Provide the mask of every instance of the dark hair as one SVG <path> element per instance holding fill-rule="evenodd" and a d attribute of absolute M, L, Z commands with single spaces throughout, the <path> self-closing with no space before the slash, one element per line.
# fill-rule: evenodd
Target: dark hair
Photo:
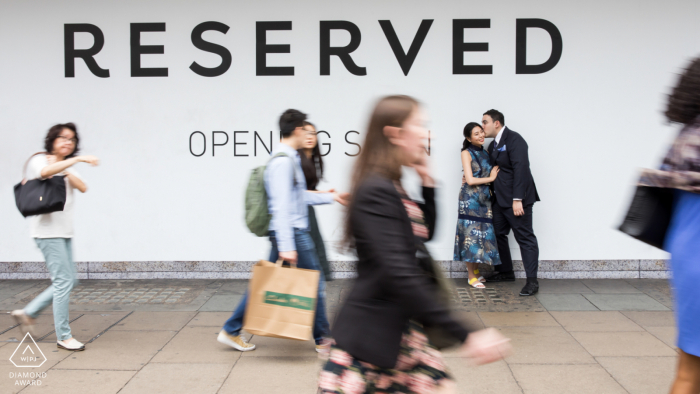
<path fill-rule="evenodd" d="M 371 114 L 364 141 L 359 155 L 355 163 L 351 179 L 351 195 L 355 195 L 359 187 L 367 177 L 373 174 L 379 174 L 395 181 L 400 181 L 402 168 L 402 154 L 399 147 L 391 143 L 389 139 L 384 133 L 385 126 L 401 127 L 406 120 L 419 105 L 418 101 L 411 97 L 403 95 L 386 96 L 379 100 Z M 345 228 L 344 245 L 349 248 L 354 246 L 350 215 L 352 209 L 348 209 L 345 219 Z"/>
<path fill-rule="evenodd" d="M 504 115 L 500 112 L 499 111 L 494 109 L 491 109 L 486 112 L 482 115 L 486 115 L 490 116 L 493 122 L 499 121 L 501 125 L 501 126 L 505 126 L 505 124 Z"/>
<path fill-rule="evenodd" d="M 307 118 L 307 115 L 297 110 L 293 109 L 288 109 L 280 116 L 279 123 L 281 134 L 283 138 L 289 137 L 297 127 L 302 127 L 304 122 Z"/>
<path fill-rule="evenodd" d="M 482 126 L 478 123 L 474 122 L 470 122 L 464 127 L 463 132 L 464 139 L 462 149 L 462 151 L 466 150 L 469 146 L 471 142 L 467 139 L 470 139 L 472 134 L 473 129 L 476 127 L 482 128 Z"/>
<path fill-rule="evenodd" d="M 301 158 L 301 164 L 306 180 L 308 190 L 315 190 L 319 182 L 323 177 L 323 162 L 317 138 L 317 143 L 312 149 L 312 154 L 310 158 L 306 156 L 305 149 L 300 149 L 299 151 Z M 302 126 L 312 126 L 316 131 L 316 127 L 311 122 L 305 121 Z"/>
<path fill-rule="evenodd" d="M 64 124 L 58 124 L 51 127 L 48 132 L 45 138 L 44 143 L 44 148 L 47 153 L 52 154 L 53 152 L 54 141 L 59 137 L 61 132 L 65 129 L 69 129 L 74 133 L 74 137 L 76 141 L 75 146 L 73 152 L 69 155 L 64 158 L 67 159 L 75 156 L 79 151 L 79 145 L 80 139 L 77 130 L 77 126 L 73 123 L 68 123 Z"/>
<path fill-rule="evenodd" d="M 669 121 L 685 124 L 691 124 L 700 114 L 700 57 L 694 59 L 681 75 L 669 98 L 665 115 Z"/>

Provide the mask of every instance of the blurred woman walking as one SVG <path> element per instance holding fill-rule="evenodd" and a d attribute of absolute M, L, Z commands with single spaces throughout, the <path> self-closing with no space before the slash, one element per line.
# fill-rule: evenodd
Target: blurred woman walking
<path fill-rule="evenodd" d="M 46 135 L 44 147 L 46 151 L 31 158 L 27 165 L 26 180 L 45 179 L 55 176 L 64 176 L 66 188 L 66 201 L 63 210 L 29 217 L 31 234 L 44 256 L 52 285 L 29 303 L 24 309 L 12 311 L 12 315 L 20 325 L 23 331 L 33 333 L 34 320 L 43 309 L 53 302 L 53 314 L 58 347 L 66 350 L 81 351 L 85 349 L 84 345 L 73 337 L 69 324 L 69 300 L 71 291 L 77 281 L 76 267 L 72 255 L 73 221 L 73 190 L 77 189 L 82 193 L 87 192 L 87 187 L 81 176 L 72 168 L 76 163 L 84 162 L 96 166 L 99 162 L 96 156 L 76 156 L 79 150 L 79 136 L 76 127 L 72 122 L 51 127 Z"/>
<path fill-rule="evenodd" d="M 319 386 L 322 393 L 419 393 L 454 392 L 455 386 L 440 352 L 432 343 L 425 328 L 438 328 L 457 343 L 466 343 L 462 348 L 465 355 L 473 357 L 476 363 L 497 361 L 510 349 L 507 340 L 492 328 L 469 334 L 468 329 L 451 316 L 447 300 L 441 298 L 440 275 L 422 243 L 432 238 L 435 227 L 435 183 L 431 175 L 424 144 L 428 136 L 422 111 L 417 101 L 409 96 L 390 96 L 379 100 L 371 116 L 364 143 L 352 176 L 352 200 L 346 220 L 346 242 L 357 250 L 358 261 L 358 276 L 350 293 L 340 310 L 332 331 L 336 344 L 332 346 L 329 358 L 320 374 Z M 401 183 L 401 166 L 410 166 L 416 170 L 422 181 L 423 203 L 415 202 L 408 197 Z"/>
<path fill-rule="evenodd" d="M 674 205 L 671 222 L 666 235 L 664 249 L 671 253 L 672 283 L 678 332 L 678 347 L 680 351 L 677 375 L 671 391 L 672 394 L 700 394 L 700 285 L 700 229 L 700 58 L 696 58 L 684 72 L 669 98 L 665 115 L 670 122 L 682 124 L 683 127 L 666 156 L 659 170 L 644 170 L 640 184 L 646 186 L 669 188 L 675 189 Z"/>

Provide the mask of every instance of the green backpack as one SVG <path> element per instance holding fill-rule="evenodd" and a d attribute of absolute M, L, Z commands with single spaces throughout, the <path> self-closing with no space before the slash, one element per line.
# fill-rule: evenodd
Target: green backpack
<path fill-rule="evenodd" d="M 253 169 L 247 187 L 245 197 L 245 218 L 247 226 L 251 232 L 258 236 L 266 236 L 268 233 L 269 224 L 271 220 L 271 215 L 269 211 L 267 193 L 265 187 L 264 176 L 266 165 Z M 268 165 L 275 158 L 281 156 L 285 156 L 295 161 L 285 153 L 279 152 L 268 161 Z M 296 169 L 294 169 L 294 182 L 296 185 Z"/>

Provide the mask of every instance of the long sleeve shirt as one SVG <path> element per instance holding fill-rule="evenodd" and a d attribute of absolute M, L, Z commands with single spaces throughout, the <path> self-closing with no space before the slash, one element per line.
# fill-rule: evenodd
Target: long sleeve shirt
<path fill-rule="evenodd" d="M 288 157 L 282 156 L 272 159 L 267 165 L 264 176 L 265 186 L 268 197 L 268 205 L 272 218 L 268 229 L 275 232 L 278 250 L 284 252 L 296 250 L 294 235 L 294 229 L 309 229 L 307 205 L 317 205 L 333 203 L 334 199 L 332 193 L 314 193 L 307 191 L 306 183 L 301 164 L 301 159 L 298 152 L 284 143 L 280 143 L 272 152 L 271 157 L 281 152 L 286 153 Z"/>

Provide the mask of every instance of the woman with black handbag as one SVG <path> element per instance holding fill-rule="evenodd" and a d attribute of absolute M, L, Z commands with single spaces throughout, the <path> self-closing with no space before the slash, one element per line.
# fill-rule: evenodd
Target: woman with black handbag
<path fill-rule="evenodd" d="M 61 210 L 30 217 L 31 235 L 44 255 L 48 271 L 52 282 L 51 286 L 29 303 L 24 309 L 12 311 L 12 315 L 21 326 L 21 330 L 32 333 L 34 320 L 41 311 L 53 302 L 53 314 L 58 347 L 67 350 L 80 351 L 85 349 L 84 345 L 73 338 L 69 324 L 69 303 L 70 293 L 77 280 L 76 268 L 72 258 L 71 242 L 73 235 L 73 188 L 85 194 L 87 185 L 72 167 L 79 162 L 85 162 L 94 166 L 98 165 L 98 159 L 94 156 L 75 156 L 79 149 L 79 138 L 76 126 L 72 123 L 54 125 L 50 128 L 45 139 L 45 154 L 34 155 L 29 161 L 26 167 L 26 180 L 46 179 L 56 176 L 63 176 L 66 193 L 65 204 Z"/>
<path fill-rule="evenodd" d="M 678 347 L 680 351 L 677 375 L 671 391 L 672 394 L 700 394 L 700 329 L 700 266 L 700 221 L 700 58 L 696 58 L 681 76 L 670 97 L 665 115 L 670 122 L 683 124 L 683 127 L 664 160 L 659 170 L 644 170 L 639 185 L 651 188 L 663 188 L 674 191 L 670 222 L 663 240 L 663 248 L 671 254 L 672 283 L 678 332 Z"/>
<path fill-rule="evenodd" d="M 357 270 L 358 276 L 350 293 L 339 311 L 332 332 L 335 342 L 331 349 L 329 358 L 320 374 L 319 385 L 321 393 L 351 392 L 356 393 L 390 392 L 417 393 L 455 392 L 455 386 L 440 352 L 432 342 L 425 328 L 438 328 L 458 343 L 466 342 L 462 350 L 477 363 L 488 363 L 502 358 L 509 350 L 508 340 L 493 329 L 471 332 L 452 316 L 423 243 L 431 238 L 435 227 L 434 181 L 428 168 L 424 143 L 428 136 L 419 103 L 409 96 L 389 96 L 380 100 L 372 114 L 361 153 L 356 163 L 352 179 L 352 200 L 346 220 L 346 241 L 356 249 L 358 258 Z M 414 168 L 422 180 L 424 204 L 415 202 L 408 197 L 401 184 L 401 172 L 404 165 Z"/>

